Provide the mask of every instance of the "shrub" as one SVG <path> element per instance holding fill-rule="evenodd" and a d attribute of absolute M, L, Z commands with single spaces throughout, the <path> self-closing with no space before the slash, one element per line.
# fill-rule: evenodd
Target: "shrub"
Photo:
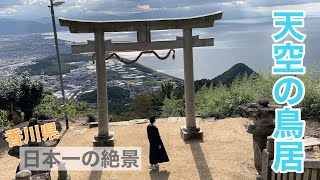
<path fill-rule="evenodd" d="M 232 84 L 228 87 L 225 85 L 220 84 L 214 87 L 209 87 L 203 86 L 195 95 L 196 113 L 204 117 L 214 117 L 218 118 L 235 117 L 241 116 L 238 111 L 238 106 L 245 103 L 257 102 L 262 99 L 269 100 L 270 104 L 275 104 L 272 95 L 272 91 L 274 84 L 281 76 L 266 75 L 262 76 L 251 75 L 235 79 Z M 304 99 L 298 106 L 302 111 L 302 118 L 307 120 L 310 119 L 319 119 L 320 113 L 320 87 L 319 66 L 314 66 L 313 68 L 309 68 L 306 75 L 300 76 L 299 77 L 304 83 L 306 90 Z M 179 114 L 184 105 L 181 101 L 175 100 L 165 99 L 163 108 L 162 109 L 162 118 Z"/>
<path fill-rule="evenodd" d="M 275 77 L 269 76 L 264 77 L 254 74 L 249 76 L 237 77 L 228 88 L 228 86 L 221 84 L 214 87 L 209 87 L 203 86 L 196 94 L 196 113 L 204 117 L 214 117 L 218 118 L 235 117 L 239 116 L 238 106 L 245 103 L 253 102 L 257 102 L 261 99 L 272 101 L 272 88 L 275 81 Z"/>
<path fill-rule="evenodd" d="M 180 117 L 185 115 L 184 104 L 184 103 L 183 99 L 171 99 L 165 98 L 163 102 L 163 106 L 161 108 L 162 114 L 161 112 L 161 117 Z"/>
<path fill-rule="evenodd" d="M 298 106 L 301 110 L 301 114 L 303 119 L 317 119 L 319 122 L 320 110 L 320 83 L 319 70 L 319 66 L 314 66 L 308 70 L 306 75 L 298 77 L 303 81 L 303 82 L 305 86 L 305 96 L 303 100 Z"/>
<path fill-rule="evenodd" d="M 51 117 L 64 118 L 64 111 L 62 106 L 61 105 L 61 100 L 50 94 L 47 94 L 40 103 L 33 111 L 37 112 L 39 118 L 49 118 Z M 79 102 L 74 100 L 67 100 L 66 105 L 67 103 L 67 109 L 68 117 L 71 118 L 76 118 L 88 115 L 89 114 L 96 114 L 96 110 L 90 108 L 88 103 Z"/>
<path fill-rule="evenodd" d="M 8 116 L 8 115 L 7 111 L 4 110 L 0 110 L 0 126 L 4 126 L 8 125 L 6 124 Z"/>
<path fill-rule="evenodd" d="M 67 103 L 67 109 L 68 117 L 71 118 L 76 118 L 86 116 L 89 114 L 96 114 L 96 110 L 90 108 L 88 103 L 78 102 L 74 100 L 68 100 Z"/>
<path fill-rule="evenodd" d="M 61 106 L 61 101 L 54 96 L 52 95 L 47 94 L 42 100 L 40 103 L 34 110 L 37 114 L 39 118 L 40 119 L 53 117 L 57 117 L 62 114 L 62 110 L 60 106 Z"/>

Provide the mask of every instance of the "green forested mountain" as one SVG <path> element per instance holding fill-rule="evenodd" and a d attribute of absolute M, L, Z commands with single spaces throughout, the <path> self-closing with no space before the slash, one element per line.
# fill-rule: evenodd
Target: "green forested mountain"
<path fill-rule="evenodd" d="M 119 87 L 108 87 L 107 91 L 108 93 L 108 109 L 111 114 L 117 114 L 119 115 L 127 112 L 128 110 L 128 105 L 131 101 L 130 95 L 129 91 L 123 89 Z M 97 92 L 95 89 L 94 91 L 83 94 L 77 99 L 80 101 L 81 101 L 89 103 L 96 103 L 97 101 Z"/>
<path fill-rule="evenodd" d="M 212 85 L 216 85 L 220 83 L 224 84 L 228 86 L 232 83 L 234 79 L 235 79 L 239 76 L 241 77 L 245 75 L 257 74 L 257 73 L 243 63 L 238 63 L 231 67 L 231 68 L 220 75 L 210 80 L 211 79 L 203 79 L 195 81 L 195 88 L 197 92 L 201 87 L 205 85 L 209 86 Z"/>
<path fill-rule="evenodd" d="M 238 63 L 233 66 L 228 70 L 213 79 L 212 80 L 213 83 L 217 84 L 221 82 L 223 84 L 230 85 L 232 82 L 237 76 L 250 75 L 255 73 L 255 74 L 257 73 L 250 68 L 244 64 L 242 63 Z"/>
<path fill-rule="evenodd" d="M 57 58 L 56 56 L 47 56 L 49 57 L 42 58 L 37 60 L 35 64 L 31 64 L 26 66 L 22 66 L 18 68 L 18 73 L 22 73 L 28 71 L 30 75 L 34 76 L 35 75 L 40 75 L 42 74 L 51 76 L 58 75 L 59 75 L 59 72 Z M 74 56 L 71 54 L 62 54 L 60 55 L 61 59 L 61 68 L 62 74 L 66 74 L 70 72 L 70 70 L 75 69 L 79 67 L 77 63 L 73 63 L 75 62 L 88 61 L 90 58 L 87 56 L 78 55 L 80 56 Z"/>

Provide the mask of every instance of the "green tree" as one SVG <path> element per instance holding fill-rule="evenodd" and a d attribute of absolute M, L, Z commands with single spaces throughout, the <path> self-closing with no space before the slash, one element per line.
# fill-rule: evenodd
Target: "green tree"
<path fill-rule="evenodd" d="M 35 107 L 40 103 L 44 95 L 44 86 L 41 80 L 37 79 L 32 79 L 29 75 L 25 74 L 23 74 L 21 79 L 19 84 L 20 84 L 19 94 L 18 105 L 17 103 L 18 106 L 24 114 L 24 121 L 29 121 L 32 116 L 32 112 Z"/>
<path fill-rule="evenodd" d="M 131 100 L 130 93 L 129 91 L 124 89 L 120 87 L 108 87 L 107 92 L 108 90 L 108 112 L 111 114 L 123 115 L 128 112 L 128 106 L 126 105 L 130 104 Z M 95 89 L 94 91 L 86 93 L 81 95 L 78 100 L 81 101 L 89 103 L 97 103 L 97 92 Z"/>
<path fill-rule="evenodd" d="M 133 100 L 130 105 L 130 110 L 129 116 L 131 119 L 142 118 L 146 118 L 150 116 L 151 115 L 155 115 L 157 111 L 154 104 L 153 100 L 153 96 L 148 94 L 144 94 L 142 95 L 137 95 Z"/>
<path fill-rule="evenodd" d="M 167 118 L 168 117 L 181 117 L 185 115 L 184 102 L 184 100 L 182 99 L 171 99 L 165 98 L 163 104 L 163 105 L 161 109 L 161 117 Z"/>
<path fill-rule="evenodd" d="M 173 94 L 174 87 L 172 83 L 169 81 L 166 82 L 161 84 L 160 96 L 164 99 L 165 98 L 171 99 Z"/>
<path fill-rule="evenodd" d="M 154 109 L 155 108 L 157 113 L 154 115 L 160 115 L 161 113 L 161 108 L 163 104 L 163 102 L 165 98 L 170 99 L 175 98 L 173 97 L 177 96 L 182 98 L 183 94 L 183 90 L 182 92 L 181 89 L 174 89 L 174 88 L 173 84 L 169 81 L 166 82 L 161 84 L 161 88 L 159 93 L 157 94 L 152 95 L 152 101 L 154 105 Z"/>
<path fill-rule="evenodd" d="M 6 119 L 7 121 L 8 116 L 8 112 L 3 110 L 0 110 L 0 126 L 5 126 L 8 124 L 5 124 Z"/>
<path fill-rule="evenodd" d="M 183 99 L 184 97 L 184 86 L 180 86 L 176 87 L 173 91 L 173 97 L 176 99 Z"/>
<path fill-rule="evenodd" d="M 34 110 L 35 111 L 36 111 L 40 119 L 44 119 L 54 117 L 60 118 L 64 118 L 63 112 L 63 108 L 61 105 L 61 100 L 49 93 L 45 93 L 44 97 L 41 101 L 39 105 L 38 104 Z M 66 102 L 68 117 L 72 118 L 76 118 L 84 116 L 86 116 L 89 114 L 96 114 L 96 110 L 90 108 L 88 103 L 80 102 L 77 101 L 73 99 L 68 99 Z"/>
<path fill-rule="evenodd" d="M 57 98 L 51 94 L 49 93 L 45 93 L 44 97 L 39 104 L 34 109 L 38 115 L 38 116 L 40 119 L 44 119 L 52 117 L 56 117 L 61 114 L 62 114 L 61 103 L 61 101 Z"/>
<path fill-rule="evenodd" d="M 9 120 L 11 120 L 16 124 L 20 123 L 17 111 L 17 105 L 19 100 L 20 90 L 20 85 L 19 80 L 15 75 L 14 77 L 10 78 L 6 81 L 0 81 L 0 108 L 9 112 Z"/>
<path fill-rule="evenodd" d="M 67 109 L 69 117 L 74 118 L 76 118 L 86 116 L 89 114 L 95 114 L 97 113 L 96 110 L 90 108 L 89 104 L 88 103 L 80 102 L 77 101 L 72 99 L 69 99 L 67 102 Z"/>

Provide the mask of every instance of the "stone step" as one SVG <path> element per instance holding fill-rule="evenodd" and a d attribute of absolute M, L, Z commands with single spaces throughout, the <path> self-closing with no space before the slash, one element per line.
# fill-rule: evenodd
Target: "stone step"
<path fill-rule="evenodd" d="M 308 138 L 304 139 L 304 145 L 305 147 L 312 146 L 320 145 L 320 139 L 316 138 Z"/>
<path fill-rule="evenodd" d="M 89 128 L 93 128 L 98 127 L 98 122 L 90 122 L 89 127 Z"/>
<path fill-rule="evenodd" d="M 128 122 L 135 124 L 141 124 L 148 123 L 148 120 L 146 119 L 134 119 L 136 120 L 131 120 Z"/>
<path fill-rule="evenodd" d="M 109 126 L 126 126 L 131 124 L 133 124 L 128 121 L 122 121 L 120 122 L 111 122 L 110 121 Z"/>

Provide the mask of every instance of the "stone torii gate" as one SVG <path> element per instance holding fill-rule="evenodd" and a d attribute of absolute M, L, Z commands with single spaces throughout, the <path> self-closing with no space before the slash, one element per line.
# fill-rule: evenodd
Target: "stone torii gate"
<path fill-rule="evenodd" d="M 79 53 L 95 53 L 96 61 L 97 85 L 98 125 L 98 134 L 94 136 L 93 146 L 114 146 L 114 133 L 108 131 L 108 107 L 106 77 L 106 64 L 105 59 L 106 52 L 121 51 L 134 51 L 157 50 L 183 48 L 184 54 L 184 85 L 185 99 L 186 125 L 181 127 L 181 135 L 184 140 L 193 139 L 202 139 L 203 133 L 196 124 L 195 112 L 194 89 L 193 54 L 193 47 L 213 46 L 214 38 L 202 39 L 197 36 L 192 36 L 192 28 L 206 28 L 214 26 L 214 21 L 222 18 L 222 12 L 218 12 L 207 15 L 185 18 L 165 19 L 143 20 L 115 21 L 91 21 L 75 20 L 60 18 L 60 25 L 69 27 L 70 33 L 94 33 L 94 41 L 88 41 L 88 44 L 72 45 L 72 52 L 76 54 Z M 172 41 L 151 41 L 151 31 L 156 30 L 168 30 L 171 29 L 183 29 L 183 37 L 178 37 Z M 105 41 L 104 32 L 128 32 L 130 31 L 137 32 L 137 42 L 117 43 L 110 40 Z"/>

